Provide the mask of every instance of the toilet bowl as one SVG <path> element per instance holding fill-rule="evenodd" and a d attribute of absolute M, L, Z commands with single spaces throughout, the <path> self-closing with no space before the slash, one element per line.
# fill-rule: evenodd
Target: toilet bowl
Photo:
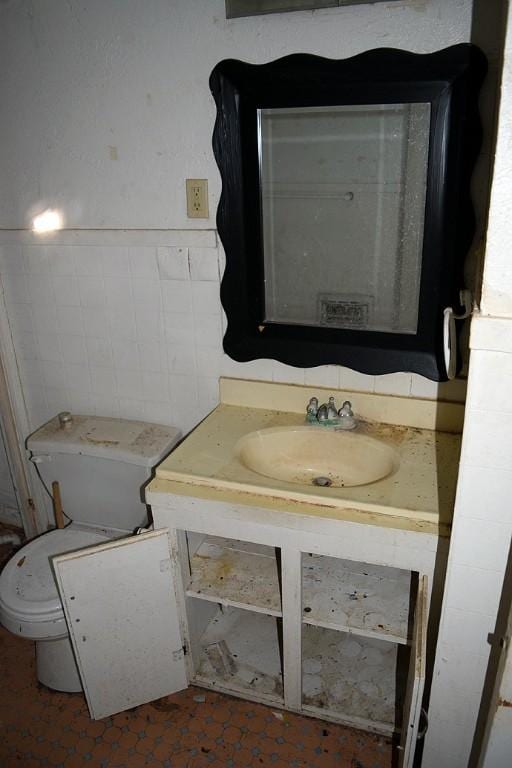
<path fill-rule="evenodd" d="M 39 429 L 28 439 L 27 444 L 42 480 L 48 489 L 54 480 L 59 482 L 66 516 L 72 521 L 65 528 L 51 530 L 32 540 L 16 552 L 0 574 L 0 623 L 13 634 L 35 641 L 37 679 L 51 689 L 69 692 L 81 691 L 82 687 L 52 566 L 52 557 L 103 543 L 111 539 L 129 535 L 136 528 L 147 524 L 147 509 L 141 499 L 141 487 L 150 479 L 152 468 L 173 448 L 180 436 L 179 431 L 172 427 L 101 417 L 75 416 L 62 420 L 57 417 Z"/>
<path fill-rule="evenodd" d="M 51 556 L 104 542 L 112 537 L 106 532 L 72 524 L 64 529 L 50 531 L 28 543 L 11 558 L 2 572 L 0 587 L 0 621 L 11 633 L 36 641 L 37 676 L 40 682 L 55 690 L 76 692 L 82 689 L 72 650 L 62 606 L 51 566 Z"/>

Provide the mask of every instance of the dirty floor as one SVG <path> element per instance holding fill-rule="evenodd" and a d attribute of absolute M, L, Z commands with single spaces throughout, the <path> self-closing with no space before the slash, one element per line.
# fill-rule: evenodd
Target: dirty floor
<path fill-rule="evenodd" d="M 90 721 L 83 695 L 56 693 L 36 684 L 34 646 L 31 642 L 17 638 L 0 627 L 0 767 L 5 768 L 38 768 L 44 766 L 59 768 L 139 768 L 146 766 L 161 768 L 331 768 L 389 768 L 391 764 L 391 745 L 389 740 L 359 731 L 283 712 L 202 689 L 194 688 L 100 721 Z"/>

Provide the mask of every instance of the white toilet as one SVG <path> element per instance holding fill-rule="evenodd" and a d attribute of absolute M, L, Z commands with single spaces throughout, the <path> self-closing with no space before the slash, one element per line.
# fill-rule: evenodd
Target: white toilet
<path fill-rule="evenodd" d="M 52 481 L 59 481 L 64 513 L 72 521 L 64 529 L 52 530 L 29 542 L 12 557 L 0 575 L 0 623 L 13 633 L 36 641 L 37 676 L 40 682 L 53 689 L 71 692 L 82 690 L 61 603 L 51 565 L 51 556 L 79 549 L 132 533 L 137 528 L 147 524 L 147 509 L 142 500 L 142 488 L 150 478 L 152 470 L 178 441 L 180 434 L 176 428 L 136 421 L 74 415 L 69 419 L 56 417 L 36 431 L 26 442 L 31 456 L 47 489 L 51 489 Z"/>

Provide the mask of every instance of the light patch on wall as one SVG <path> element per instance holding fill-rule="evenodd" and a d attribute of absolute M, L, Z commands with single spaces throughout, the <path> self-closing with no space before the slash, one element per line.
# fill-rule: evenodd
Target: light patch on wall
<path fill-rule="evenodd" d="M 33 231 L 37 233 L 47 233 L 62 229 L 63 225 L 63 218 L 60 211 L 52 209 L 48 209 L 33 218 L 32 225 Z"/>

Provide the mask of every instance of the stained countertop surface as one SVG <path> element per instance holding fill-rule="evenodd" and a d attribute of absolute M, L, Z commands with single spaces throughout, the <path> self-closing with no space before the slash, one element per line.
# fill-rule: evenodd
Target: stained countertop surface
<path fill-rule="evenodd" d="M 149 492 L 179 494 L 278 509 L 295 513 L 363 521 L 375 524 L 448 535 L 453 510 L 460 450 L 460 435 L 419 428 L 359 421 L 356 432 L 379 440 L 393 448 L 399 457 L 398 468 L 387 477 L 371 484 L 349 487 L 320 487 L 277 480 L 256 473 L 241 463 L 235 448 L 240 438 L 252 432 L 266 428 L 304 426 L 304 418 L 301 414 L 220 404 L 157 468 L 155 479 L 148 488 Z"/>

